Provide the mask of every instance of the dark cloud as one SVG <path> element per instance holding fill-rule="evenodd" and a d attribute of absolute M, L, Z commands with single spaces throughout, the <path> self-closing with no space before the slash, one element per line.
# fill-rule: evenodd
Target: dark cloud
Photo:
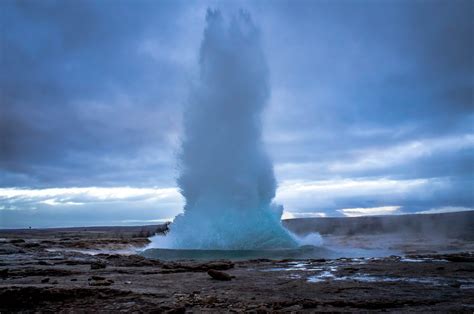
<path fill-rule="evenodd" d="M 142 1 L 136 5 L 126 1 L 105 1 L 100 3 L 93 1 L 3 1 L 2 5 L 5 17 L 2 35 L 2 112 L 0 119 L 2 153 L 0 163 L 2 170 L 10 180 L 1 184 L 8 186 L 18 184 L 41 186 L 71 184 L 116 184 L 134 180 L 120 164 L 120 160 L 138 160 L 151 144 L 163 155 L 170 155 L 172 148 L 168 140 L 178 128 L 181 96 L 188 74 L 183 69 L 185 63 L 173 63 L 165 58 L 155 58 L 153 53 L 166 55 L 175 52 L 168 47 L 157 45 L 147 52 L 146 44 L 152 34 L 151 40 L 172 43 L 174 34 L 162 30 L 174 27 L 179 28 L 175 20 L 183 15 L 180 5 Z M 103 180 L 102 176 L 109 177 L 113 171 L 120 171 L 121 175 L 112 176 L 111 180 Z M 156 161 L 148 166 L 161 169 L 163 162 Z M 137 183 L 143 179 L 136 177 Z"/>
<path fill-rule="evenodd" d="M 264 117 L 264 134 L 280 183 L 291 180 L 308 181 L 342 179 L 443 180 L 443 188 L 433 195 L 428 187 L 422 191 L 423 201 L 405 194 L 389 199 L 377 197 L 377 193 L 361 196 L 335 196 L 332 206 L 301 204 L 301 208 L 324 209 L 330 214 L 340 207 L 399 205 L 413 211 L 442 206 L 474 206 L 472 197 L 474 145 L 472 139 L 474 121 L 473 92 L 474 45 L 473 2 L 466 0 L 442 1 L 282 1 L 220 2 L 209 4 L 230 12 L 239 7 L 247 8 L 261 29 L 271 76 L 271 100 Z M 0 187 L 119 186 L 173 186 L 175 182 L 175 153 L 181 131 L 181 108 L 189 94 L 189 83 L 194 77 L 207 2 L 127 1 L 22 1 L 5 0 L 0 3 L 1 14 L 0 129 Z"/>

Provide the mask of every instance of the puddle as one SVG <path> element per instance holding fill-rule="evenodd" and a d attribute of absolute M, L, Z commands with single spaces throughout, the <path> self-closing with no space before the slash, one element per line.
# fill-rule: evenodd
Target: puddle
<path fill-rule="evenodd" d="M 292 262 L 277 264 L 278 265 L 287 266 L 285 267 L 277 267 L 269 268 L 261 270 L 261 271 L 265 272 L 282 271 L 319 271 L 324 270 L 324 265 L 323 267 L 320 263 L 314 266 L 311 262 L 293 261 Z"/>
<path fill-rule="evenodd" d="M 345 276 L 334 279 L 336 280 L 347 281 L 352 280 L 362 282 L 404 282 L 424 284 L 435 285 L 447 285 L 447 283 L 437 278 L 421 278 L 413 277 L 409 278 L 403 277 L 378 276 L 364 274 L 358 274 L 351 276 Z"/>
<path fill-rule="evenodd" d="M 414 259 L 416 258 L 401 258 L 400 261 L 403 262 L 417 263 L 424 262 L 449 262 L 448 260 L 442 259 L 424 258 L 420 258 Z"/>
<path fill-rule="evenodd" d="M 339 281 L 355 281 L 368 283 L 383 282 L 402 282 L 418 284 L 437 286 L 446 286 L 451 285 L 456 282 L 462 284 L 458 287 L 461 289 L 474 289 L 474 280 L 470 280 L 450 278 L 428 277 L 401 277 L 381 276 L 377 276 L 359 273 L 354 275 L 350 276 L 335 277 L 333 273 L 324 272 L 318 275 L 308 277 L 307 280 L 309 282 L 322 282 L 328 279 Z"/>
<path fill-rule="evenodd" d="M 271 268 L 262 269 L 263 272 L 299 272 L 297 273 L 291 273 L 285 276 L 285 278 L 300 279 L 302 278 L 308 282 L 315 283 L 327 282 L 332 280 L 337 281 L 353 281 L 369 283 L 385 282 L 388 283 L 392 282 L 396 283 L 400 282 L 425 285 L 438 286 L 451 286 L 457 282 L 460 289 L 474 289 L 474 280 L 465 280 L 456 278 L 434 277 L 412 277 L 373 275 L 362 273 L 357 273 L 344 276 L 337 276 L 338 267 L 344 267 L 352 265 L 358 265 L 365 264 L 379 260 L 379 258 L 355 258 L 353 259 L 345 259 L 331 260 L 321 263 L 315 263 L 299 261 L 293 261 L 286 263 L 280 263 Z M 409 263 L 436 262 L 448 262 L 448 260 L 428 258 L 407 258 L 403 257 L 397 261 Z"/>
<path fill-rule="evenodd" d="M 290 279 L 301 279 L 301 275 L 297 274 L 289 274 L 288 277 Z"/>
<path fill-rule="evenodd" d="M 425 260 L 421 259 L 405 258 L 401 258 L 400 261 L 403 262 L 425 262 Z"/>
<path fill-rule="evenodd" d="M 320 267 L 274 267 L 276 268 L 271 268 L 260 270 L 264 272 L 285 271 L 320 271 L 324 269 Z"/>
<path fill-rule="evenodd" d="M 307 280 L 309 282 L 323 282 L 332 279 L 336 279 L 335 275 L 330 271 L 324 271 L 319 274 L 308 277 Z"/>
<path fill-rule="evenodd" d="M 474 289 L 474 283 L 470 284 L 464 284 L 460 286 L 460 289 Z"/>
<path fill-rule="evenodd" d="M 322 278 L 321 278 L 317 276 L 311 276 L 307 278 L 307 282 L 314 283 L 324 282 L 327 280 Z"/>

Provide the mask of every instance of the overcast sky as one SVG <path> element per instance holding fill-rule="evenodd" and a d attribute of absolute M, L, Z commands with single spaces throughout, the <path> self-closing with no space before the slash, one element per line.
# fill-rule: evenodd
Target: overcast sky
<path fill-rule="evenodd" d="M 176 156 L 180 143 L 182 111 L 198 69 L 198 57 L 207 8 L 218 8 L 228 15 L 241 8 L 247 10 L 261 30 L 271 77 L 271 97 L 264 115 L 264 140 L 273 162 L 279 186 L 276 201 L 285 207 L 284 217 L 338 216 L 467 210 L 474 208 L 474 110 L 473 106 L 474 2 L 469 0 L 421 1 L 301 1 L 203 2 L 107 0 L 101 1 L 22 1 L 2 0 L 0 4 L 1 39 L 0 50 L 0 227 L 104 225 L 149 223 L 170 219 L 182 210 L 183 202 L 175 183 L 177 175 Z"/>

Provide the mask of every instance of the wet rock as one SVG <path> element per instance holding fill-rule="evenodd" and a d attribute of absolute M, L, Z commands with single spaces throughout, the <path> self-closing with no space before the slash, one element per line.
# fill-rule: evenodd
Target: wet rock
<path fill-rule="evenodd" d="M 40 242 L 42 243 L 40 244 L 49 245 L 53 245 L 57 243 L 54 241 L 48 240 L 44 240 Z"/>
<path fill-rule="evenodd" d="M 9 270 L 8 268 L 4 268 L 6 269 L 1 269 L 0 272 L 0 278 L 4 279 L 8 278 Z"/>
<path fill-rule="evenodd" d="M 461 283 L 457 281 L 455 281 L 451 283 L 450 286 L 455 288 L 459 288 L 461 287 Z"/>
<path fill-rule="evenodd" d="M 191 272 L 203 272 L 207 271 L 211 269 L 216 270 L 226 270 L 230 269 L 234 267 L 234 263 L 229 261 L 211 261 L 213 262 L 201 263 L 197 263 L 193 262 L 183 263 L 174 262 L 166 263 L 162 265 L 163 270 L 160 272 L 165 273 Z"/>
<path fill-rule="evenodd" d="M 90 269 L 92 270 L 99 269 L 103 269 L 107 267 L 107 264 L 103 262 L 99 261 L 95 262 L 94 262 L 90 264 Z"/>
<path fill-rule="evenodd" d="M 1 245 L 0 246 L 0 255 L 5 254 L 3 255 L 16 254 L 21 254 L 25 253 L 25 251 L 18 247 L 12 244 L 6 243 Z"/>
<path fill-rule="evenodd" d="M 351 274 L 354 273 L 355 273 L 360 269 L 353 267 L 347 267 L 343 269 L 345 270 L 343 271 L 346 271 Z"/>
<path fill-rule="evenodd" d="M 261 263 L 269 262 L 273 262 L 273 260 L 264 258 L 257 258 L 255 259 L 251 259 L 248 261 L 252 262 Z M 291 261 L 293 260 L 288 260 L 287 258 L 287 261 Z"/>
<path fill-rule="evenodd" d="M 154 260 L 150 260 L 143 257 L 139 255 L 131 255 L 127 256 L 115 254 L 111 255 L 104 256 L 105 259 L 113 265 L 115 266 L 126 267 L 133 267 L 152 266 L 156 266 L 161 265 L 161 262 Z M 102 254 L 98 255 L 101 256 Z"/>
<path fill-rule="evenodd" d="M 109 286 L 115 282 L 111 279 L 108 279 L 104 277 L 100 276 L 94 276 L 96 275 L 92 276 L 88 279 L 90 287 L 91 286 Z"/>
<path fill-rule="evenodd" d="M 451 262 L 466 263 L 474 263 L 474 256 L 473 256 L 454 255 L 450 256 L 446 256 L 445 259 Z"/>
<path fill-rule="evenodd" d="M 66 276 L 70 275 L 77 274 L 77 272 L 64 269 L 54 268 L 49 268 L 45 269 L 41 268 L 37 268 L 27 267 L 28 268 L 14 269 L 9 271 L 9 276 L 12 277 L 19 277 L 42 276 Z"/>
<path fill-rule="evenodd" d="M 305 309 L 316 308 L 320 303 L 314 300 L 303 300 L 301 303 L 302 308 Z"/>
<path fill-rule="evenodd" d="M 420 259 L 425 258 L 429 258 L 435 260 L 446 260 L 451 262 L 464 263 L 473 263 L 474 261 L 474 253 L 470 252 L 462 252 L 460 253 L 445 254 L 441 254 L 419 255 L 421 254 L 413 255 L 407 255 L 408 258 Z"/>
<path fill-rule="evenodd" d="M 15 244 L 23 243 L 27 242 L 23 239 L 13 239 L 9 241 L 11 242 L 9 243 Z"/>
<path fill-rule="evenodd" d="M 92 286 L 109 286 L 113 284 L 114 282 L 113 280 L 109 279 L 105 280 L 99 280 L 95 281 L 95 280 L 90 282 L 89 285 Z"/>
<path fill-rule="evenodd" d="M 24 248 L 37 248 L 41 246 L 39 243 L 25 243 L 21 246 Z"/>
<path fill-rule="evenodd" d="M 234 277 L 224 272 L 212 269 L 209 269 L 206 273 L 214 279 L 224 281 L 229 281 Z"/>
<path fill-rule="evenodd" d="M 218 301 L 217 297 L 213 296 L 207 296 L 201 299 L 203 300 L 201 302 L 206 305 L 212 305 L 218 302 Z"/>
<path fill-rule="evenodd" d="M 59 302 L 81 300 L 85 300 L 89 298 L 98 298 L 99 296 L 96 289 L 84 288 L 76 288 L 68 289 L 53 287 L 48 288 L 42 287 L 7 287 L 9 288 L 0 289 L 0 308 L 6 308 L 14 311 L 23 310 L 27 312 L 35 312 L 35 309 L 42 309 L 41 305 L 47 304 L 49 302 Z M 102 288 L 99 293 L 107 298 L 127 297 L 132 292 L 115 290 L 114 289 Z M 49 312 L 59 312 L 60 310 L 56 308 L 56 311 L 46 311 Z"/>
<path fill-rule="evenodd" d="M 176 307 L 171 309 L 165 312 L 165 313 L 170 314 L 182 314 L 186 313 L 186 308 L 183 306 L 178 306 Z"/>
<path fill-rule="evenodd" d="M 301 310 L 301 306 L 296 304 L 295 305 L 289 306 L 282 309 L 283 311 L 289 313 L 287 312 L 295 313 Z"/>

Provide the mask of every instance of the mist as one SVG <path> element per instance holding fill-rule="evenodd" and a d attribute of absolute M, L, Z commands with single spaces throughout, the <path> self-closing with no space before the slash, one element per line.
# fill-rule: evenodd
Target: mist
<path fill-rule="evenodd" d="M 265 57 L 262 50 L 260 33 L 248 13 L 241 11 L 227 19 L 219 11 L 207 10 L 206 25 L 201 45 L 199 63 L 200 69 L 199 78 L 193 87 L 184 114 L 184 131 L 179 159 L 179 175 L 177 183 L 185 200 L 184 213 L 176 217 L 170 227 L 170 231 L 165 238 L 159 236 L 152 238 L 151 247 L 214 249 L 259 249 L 296 247 L 296 242 L 280 223 L 283 207 L 272 203 L 277 186 L 271 161 L 265 150 L 262 140 L 262 114 L 270 95 L 269 73 Z"/>

